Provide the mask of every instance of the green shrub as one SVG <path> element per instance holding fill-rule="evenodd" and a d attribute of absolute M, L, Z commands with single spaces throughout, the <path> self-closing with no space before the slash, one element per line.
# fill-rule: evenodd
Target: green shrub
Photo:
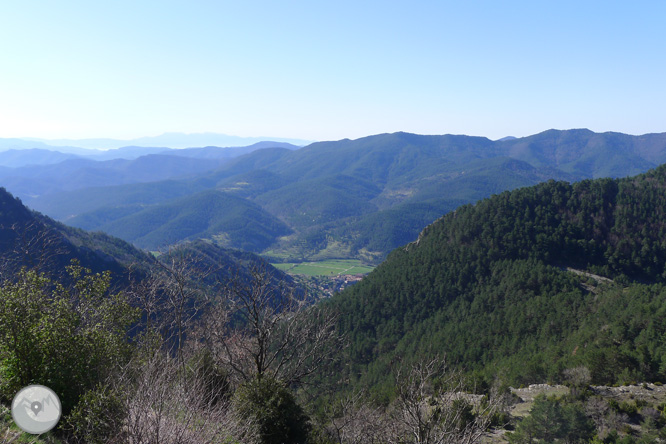
<path fill-rule="evenodd" d="M 310 426 L 309 419 L 297 402 L 291 392 L 280 382 L 268 377 L 264 377 L 260 379 L 253 379 L 241 385 L 234 394 L 233 404 L 238 415 L 244 418 L 251 419 L 254 423 L 262 444 L 274 444 L 289 443 L 298 444 L 307 442 Z"/>
<path fill-rule="evenodd" d="M 122 423 L 126 415 L 126 405 L 119 393 L 101 385 L 95 389 L 87 392 L 80 398 L 79 402 L 72 411 L 65 419 L 65 428 L 69 430 L 75 441 L 88 444 L 103 444 L 108 442 L 111 437 L 118 435 L 122 427 Z"/>
<path fill-rule="evenodd" d="M 630 416 L 634 416 L 639 413 L 638 412 L 638 407 L 636 402 L 632 402 L 624 401 L 619 404 L 619 411 L 623 412 Z"/>
<path fill-rule="evenodd" d="M 64 416 L 71 411 L 85 392 L 94 388 L 108 377 L 113 368 L 128 359 L 131 349 L 126 336 L 129 326 L 136 320 L 137 310 L 132 308 L 123 294 L 109 294 L 110 277 L 109 273 L 95 274 L 78 266 L 67 267 L 73 283 L 71 288 L 66 288 L 32 271 L 21 271 L 12 282 L 5 281 L 0 287 L 0 397 L 8 401 L 22 387 L 32 384 L 43 384 L 54 390 L 61 400 Z"/>
<path fill-rule="evenodd" d="M 592 438 L 595 430 L 594 424 L 586 416 L 580 404 L 563 404 L 559 401 L 542 395 L 536 397 L 529 415 L 517 424 L 516 431 L 509 435 L 509 441 L 513 444 L 523 444 L 532 443 L 535 438 L 538 442 L 556 443 L 577 443 L 586 442 Z"/>

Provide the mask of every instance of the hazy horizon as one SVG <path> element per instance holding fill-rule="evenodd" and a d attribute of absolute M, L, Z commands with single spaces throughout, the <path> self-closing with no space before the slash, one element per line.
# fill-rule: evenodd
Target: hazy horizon
<path fill-rule="evenodd" d="M 102 137 L 79 139 L 54 139 L 30 137 L 0 138 L 0 140 L 15 139 L 27 142 L 33 142 L 46 145 L 50 148 L 82 148 L 86 150 L 95 150 L 104 151 L 130 147 L 163 148 L 179 149 L 188 148 L 198 148 L 207 146 L 226 147 L 241 147 L 250 146 L 262 142 L 288 143 L 297 146 L 303 147 L 316 142 L 327 142 L 336 140 L 306 140 L 294 138 L 268 137 L 259 137 L 253 136 L 243 137 L 227 134 L 210 132 L 194 133 L 167 132 L 154 136 L 145 136 L 132 139 L 121 139 Z M 440 134 L 418 134 L 427 136 L 454 135 L 476 137 L 483 137 L 496 141 L 509 138 L 519 138 L 532 136 L 551 130 L 559 131 L 588 130 L 597 133 L 621 133 L 634 136 L 641 136 L 655 133 L 656 132 L 635 134 L 612 130 L 606 131 L 594 131 L 588 128 L 548 128 L 535 133 L 518 136 L 509 134 L 498 138 L 492 138 L 477 134 L 458 134 L 454 133 Z M 32 146 L 28 144 L 24 146 L 17 145 L 9 148 L 0 143 L 0 151 L 11 149 L 25 149 L 40 148 L 40 146 Z M 365 138 L 388 133 L 378 133 L 376 134 L 367 134 L 356 138 L 347 137 L 337 140 Z M 394 134 L 407 131 L 395 131 Z"/>

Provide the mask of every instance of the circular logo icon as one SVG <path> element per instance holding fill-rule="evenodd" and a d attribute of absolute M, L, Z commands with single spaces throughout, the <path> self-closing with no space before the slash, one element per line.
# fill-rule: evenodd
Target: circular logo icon
<path fill-rule="evenodd" d="M 52 429 L 59 421 L 61 414 L 61 405 L 59 399 L 55 393 L 47 387 L 40 385 L 30 385 L 20 390 L 15 396 L 12 403 L 12 416 L 17 426 L 24 431 L 31 434 L 39 434 L 44 433 Z"/>

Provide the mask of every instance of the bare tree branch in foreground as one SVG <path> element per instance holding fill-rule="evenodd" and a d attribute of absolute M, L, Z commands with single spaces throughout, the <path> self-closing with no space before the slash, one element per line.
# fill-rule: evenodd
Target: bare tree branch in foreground
<path fill-rule="evenodd" d="M 177 357 L 182 361 L 182 353 L 185 346 L 187 333 L 192 329 L 194 322 L 205 310 L 211 302 L 210 292 L 206 290 L 203 282 L 212 271 L 187 252 L 177 251 L 171 251 L 165 254 L 166 259 L 157 261 L 155 269 L 151 270 L 147 278 L 135 284 L 133 294 L 134 299 L 144 312 L 142 327 L 149 331 L 157 331 L 163 339 L 164 344 L 172 355 Z"/>
<path fill-rule="evenodd" d="M 479 443 L 490 428 L 493 415 L 505 408 L 508 401 L 494 391 L 488 396 L 464 393 L 464 380 L 462 372 L 446 368 L 443 359 L 435 358 L 397 371 L 395 375 L 397 397 L 386 409 L 370 407 L 363 399 L 368 398 L 363 392 L 348 396 L 327 409 L 327 416 L 332 418 L 325 428 L 328 438 L 338 444 L 384 443 L 395 444 L 464 444 Z"/>
<path fill-rule="evenodd" d="M 330 440 L 339 444 L 376 444 L 388 442 L 391 428 L 387 418 L 382 409 L 370 407 L 363 402 L 367 399 L 367 392 L 358 392 L 342 398 L 326 409 L 326 416 L 332 418 L 325 428 Z"/>
<path fill-rule="evenodd" d="M 390 442 L 409 442 L 417 444 L 466 444 L 477 443 L 490 426 L 493 414 L 503 407 L 503 399 L 494 392 L 488 397 L 464 393 L 464 378 L 460 371 L 447 369 L 443 359 L 436 358 L 429 361 L 419 363 L 404 371 L 398 371 L 395 378 L 398 395 L 388 413 L 394 428 Z M 435 379 L 441 388 L 436 390 L 432 387 Z"/>
<path fill-rule="evenodd" d="M 8 227 L 0 226 L 0 237 L 8 238 L 5 252 L 0 265 L 1 278 L 5 274 L 11 276 L 22 267 L 44 271 L 50 267 L 52 271 L 58 271 L 54 266 L 59 255 L 65 255 L 69 252 L 64 246 L 62 236 L 54 230 L 49 229 L 38 221 L 32 221 L 27 224 L 21 224 L 15 223 Z"/>
<path fill-rule="evenodd" d="M 306 378 L 319 370 L 333 355 L 342 342 L 336 330 L 337 318 L 326 307 L 310 306 L 306 294 L 298 294 L 297 290 L 277 281 L 267 270 L 265 264 L 250 266 L 249 278 L 237 273 L 224 287 L 224 301 L 215 306 L 204 320 L 202 335 L 206 344 L 221 365 L 230 368 L 238 382 L 266 376 L 282 381 L 288 385 L 304 382 Z"/>
<path fill-rule="evenodd" d="M 117 442 L 132 444 L 155 444 L 159 443 L 174 444 L 202 444 L 232 441 L 239 436 L 250 436 L 253 432 L 253 427 L 245 420 L 234 415 L 223 393 L 212 393 L 212 391 L 225 389 L 210 384 L 209 375 L 186 367 L 184 375 L 182 365 L 175 360 L 162 354 L 158 353 L 145 362 L 134 368 L 128 368 L 125 374 L 126 378 L 116 382 L 118 389 L 126 392 L 126 418 Z"/>

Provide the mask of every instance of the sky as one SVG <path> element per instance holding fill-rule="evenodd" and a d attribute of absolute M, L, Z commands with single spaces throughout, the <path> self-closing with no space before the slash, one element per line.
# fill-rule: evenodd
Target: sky
<path fill-rule="evenodd" d="M 397 1 L 223 1 L 141 1 L 38 1 L 0 2 L 0 137 L 128 139 L 171 132 L 199 133 L 212 132 L 247 137 L 276 137 L 312 140 L 334 140 L 400 131 L 424 134 L 467 134 L 495 139 L 507 136 L 525 136 L 549 129 L 588 128 L 596 132 L 613 131 L 635 134 L 666 132 L 665 106 L 666 102 L 666 2 L 660 1 Z"/>

